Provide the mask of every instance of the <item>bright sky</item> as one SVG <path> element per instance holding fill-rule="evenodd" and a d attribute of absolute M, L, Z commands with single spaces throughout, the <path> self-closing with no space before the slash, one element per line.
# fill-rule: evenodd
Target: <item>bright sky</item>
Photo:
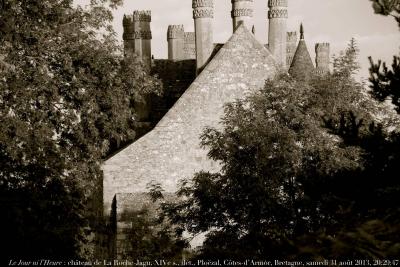
<path fill-rule="evenodd" d="M 305 36 L 312 58 L 314 58 L 314 43 L 319 42 L 331 42 L 331 55 L 335 54 L 344 49 L 351 38 L 355 37 L 359 45 L 360 51 L 360 62 L 362 66 L 360 76 L 368 77 L 368 56 L 391 63 L 393 55 L 400 53 L 400 30 L 392 17 L 386 17 L 374 14 L 369 0 L 289 0 L 289 8 L 288 31 L 298 30 L 299 24 L 303 22 L 305 29 Z M 166 35 L 168 24 L 183 24 L 186 31 L 194 31 L 191 6 L 192 0 L 124 0 L 124 5 L 114 12 L 114 27 L 120 40 L 122 39 L 122 18 L 124 13 L 129 14 L 136 10 L 152 10 L 152 21 L 151 26 L 153 35 L 152 46 L 152 52 L 156 58 L 167 58 L 167 44 Z M 223 43 L 232 35 L 232 24 L 230 15 L 231 7 L 231 0 L 214 0 L 214 42 Z M 267 0 L 254 0 L 254 17 L 257 39 L 262 43 L 267 43 L 268 30 L 267 9 Z M 88 0 L 75 0 L 79 3 L 83 3 Z"/>

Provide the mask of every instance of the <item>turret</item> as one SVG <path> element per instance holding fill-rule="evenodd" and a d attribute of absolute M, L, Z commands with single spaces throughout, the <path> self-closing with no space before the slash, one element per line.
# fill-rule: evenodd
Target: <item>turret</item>
<path fill-rule="evenodd" d="M 302 24 L 301 23 L 300 30 L 300 40 L 293 58 L 292 63 L 289 69 L 289 74 L 293 77 L 298 80 L 306 81 L 311 77 L 315 70 L 313 63 L 306 44 L 304 36 L 304 29 Z"/>
<path fill-rule="evenodd" d="M 288 0 L 269 0 L 268 2 L 269 12 L 268 10 L 269 28 L 269 33 L 268 37 L 269 47 L 268 45 L 270 51 L 274 57 L 278 65 L 285 69 L 286 65 L 286 49 L 287 27 L 288 9 L 287 11 L 288 4 Z"/>
<path fill-rule="evenodd" d="M 318 74 L 325 74 L 329 72 L 329 68 L 330 50 L 330 44 L 328 43 L 317 43 L 315 46 L 316 58 L 315 63 L 316 61 L 316 70 Z"/>
<path fill-rule="evenodd" d="M 209 60 L 214 48 L 213 41 L 213 18 L 214 14 L 213 9 L 213 0 L 193 0 L 192 4 L 193 10 L 193 15 L 195 28 L 196 56 L 196 72 L 200 73 L 205 66 Z"/>
<path fill-rule="evenodd" d="M 184 26 L 182 25 L 170 25 L 169 24 L 167 33 L 168 47 L 168 59 L 174 61 L 179 60 L 183 60 L 184 58 Z"/>
<path fill-rule="evenodd" d="M 233 25 L 233 31 L 236 31 L 235 30 L 240 23 L 242 23 L 251 31 L 254 25 L 253 18 L 253 0 L 231 0 L 232 2 L 232 9 L 231 14 Z"/>
<path fill-rule="evenodd" d="M 287 68 L 289 68 L 291 64 L 296 50 L 297 44 L 297 32 L 295 31 L 293 32 L 287 32 L 287 49 L 286 64 Z"/>
<path fill-rule="evenodd" d="M 193 32 L 185 32 L 184 37 L 184 58 L 187 59 L 196 59 L 195 39 L 195 33 Z"/>

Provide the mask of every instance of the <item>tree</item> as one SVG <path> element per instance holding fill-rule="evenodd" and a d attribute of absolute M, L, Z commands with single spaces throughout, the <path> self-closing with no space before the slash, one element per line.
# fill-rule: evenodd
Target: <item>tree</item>
<path fill-rule="evenodd" d="M 304 194 L 318 193 L 310 187 L 316 185 L 308 180 L 310 173 L 318 179 L 329 177 L 343 169 L 355 170 L 361 167 L 360 161 L 361 152 L 351 147 L 342 147 L 339 142 L 322 127 L 322 117 L 330 117 L 341 111 L 344 115 L 347 110 L 363 111 L 354 104 L 364 101 L 356 84 L 350 79 L 339 79 L 335 75 L 318 78 L 309 83 L 297 82 L 286 76 L 277 77 L 274 81 L 267 81 L 264 89 L 245 100 L 227 105 L 223 121 L 223 130 L 207 129 L 202 136 L 202 146 L 209 149 L 209 157 L 221 163 L 222 169 L 217 173 L 200 172 L 190 181 L 185 181 L 178 195 L 184 199 L 179 203 L 166 206 L 167 213 L 173 218 L 173 222 L 180 224 L 191 233 L 209 232 L 201 255 L 208 258 L 216 258 L 228 257 L 234 259 L 277 257 L 284 257 L 286 252 L 281 249 L 286 240 L 317 230 L 323 225 L 338 224 L 339 217 L 331 218 L 332 210 L 321 210 L 322 203 L 310 201 L 317 197 Z M 349 83 L 353 84 L 354 91 L 348 90 Z M 338 101 L 337 94 L 347 95 Z"/>
<path fill-rule="evenodd" d="M 375 64 L 370 56 L 369 58 L 371 66 L 370 69 L 370 76 L 369 80 L 371 84 L 372 93 L 374 98 L 378 99 L 379 101 L 383 101 L 389 98 L 391 98 L 393 104 L 396 108 L 397 112 L 400 112 L 400 56 L 393 56 L 392 71 L 386 65 L 384 61 L 383 64 L 380 60 Z"/>
<path fill-rule="evenodd" d="M 386 16 L 391 16 L 395 18 L 399 25 L 400 27 L 400 1 L 398 0 L 369 0 L 373 2 L 373 8 L 376 14 L 380 14 Z"/>
<path fill-rule="evenodd" d="M 345 79 L 349 78 L 359 71 L 360 67 L 357 58 L 359 54 L 359 49 L 356 42 L 355 38 L 352 38 L 349 43 L 348 46 L 344 52 L 342 51 L 338 57 L 334 57 L 333 64 L 333 68 L 334 73 L 337 77 L 341 77 Z"/>
<path fill-rule="evenodd" d="M 129 259 L 133 261 L 139 259 L 142 261 L 154 261 L 155 259 L 169 261 L 174 261 L 178 262 L 181 258 L 187 245 L 186 240 L 182 238 L 181 233 L 176 233 L 173 226 L 163 219 L 157 218 L 157 215 L 153 213 L 155 212 L 143 207 L 140 211 L 125 213 L 121 215 L 122 219 L 130 224 L 130 227 L 123 230 L 126 237 L 122 244 L 124 253 L 124 259 Z"/>
<path fill-rule="evenodd" d="M 398 242 L 400 233 L 398 226 L 400 221 L 400 212 L 399 208 L 400 200 L 398 196 L 400 189 L 400 182 L 398 178 L 398 166 L 400 162 L 399 146 L 400 135 L 397 127 L 385 127 L 372 123 L 370 127 L 370 134 L 366 136 L 357 136 L 350 141 L 343 134 L 335 132 L 350 144 L 364 148 L 365 168 L 360 174 L 363 182 L 369 184 L 368 194 L 375 191 L 376 196 L 374 204 L 376 208 L 371 210 L 370 214 L 356 224 L 351 227 L 344 227 L 337 234 L 337 238 L 328 240 L 326 236 L 315 237 L 311 243 L 315 241 L 314 248 L 310 250 L 320 255 L 324 254 L 329 257 L 336 257 L 340 253 L 346 257 L 351 256 L 355 257 L 360 256 L 365 258 L 394 259 L 400 254 L 400 243 Z M 373 98 L 381 102 L 391 99 L 395 110 L 400 114 L 399 91 L 399 82 L 400 76 L 398 56 L 394 56 L 391 71 L 380 59 L 376 65 L 370 56 L 370 93 Z M 376 13 L 383 15 L 391 15 L 399 22 L 400 1 L 379 1 L 373 0 L 373 6 Z M 322 241 L 327 245 L 328 249 L 320 251 Z M 303 242 L 306 251 L 311 248 Z"/>
<path fill-rule="evenodd" d="M 112 18 L 110 8 L 120 4 L 120 0 L 92 0 L 89 8 L 74 7 L 72 0 L 43 1 L 35 0 L 2 0 L 1 5 L 0 36 L 0 53 L 3 67 L 0 74 L 0 189 L 5 215 L 2 219 L 2 238 L 7 245 L 2 254 L 6 257 L 15 256 L 22 258 L 36 257 L 75 258 L 90 231 L 96 228 L 101 207 L 100 193 L 101 187 L 101 174 L 99 166 L 102 159 L 135 137 L 135 114 L 133 103 L 148 93 L 160 91 L 159 81 L 147 75 L 139 62 L 132 64 L 133 59 L 124 59 L 110 25 Z"/>
<path fill-rule="evenodd" d="M 358 131 L 349 135 L 355 127 L 355 116 L 348 119 L 342 118 L 339 128 L 331 125 L 328 127 L 342 139 L 347 146 L 355 146 L 363 149 L 363 167 L 359 172 L 344 176 L 360 182 L 351 186 L 355 206 L 364 206 L 361 211 L 352 207 L 348 212 L 357 212 L 364 215 L 352 224 L 344 225 L 337 230 L 334 235 L 327 235 L 321 232 L 299 238 L 293 243 L 291 248 L 297 251 L 297 257 L 304 257 L 316 259 L 324 258 L 347 259 L 352 258 L 375 259 L 395 259 L 400 254 L 399 231 L 398 227 L 400 220 L 399 200 L 400 183 L 398 176 L 398 166 L 400 162 L 399 147 L 400 149 L 398 128 L 395 123 L 386 127 L 377 122 L 380 116 L 374 118 L 374 122 L 368 124 L 370 130 L 363 134 Z M 369 58 L 371 63 L 370 72 L 370 85 L 372 97 L 381 102 L 391 98 L 395 110 L 399 113 L 399 73 L 398 55 L 394 57 L 391 71 L 385 64 L 380 61 L 376 64 Z M 399 22 L 400 1 L 382 1 L 373 0 L 375 12 L 384 15 L 391 15 Z M 364 192 L 363 199 L 355 196 L 362 196 L 359 192 Z"/>
<path fill-rule="evenodd" d="M 208 232 L 199 256 L 208 259 L 217 258 L 244 259 L 287 258 L 318 259 L 325 257 L 347 258 L 389 256 L 395 254 L 383 254 L 384 246 L 376 245 L 379 253 L 369 254 L 353 245 L 365 239 L 359 230 L 366 227 L 369 233 L 383 244 L 397 246 L 393 234 L 376 233 L 368 227 L 375 219 L 389 227 L 388 221 L 397 220 L 399 182 L 391 173 L 397 162 L 396 150 L 400 149 L 388 140 L 390 133 L 374 123 L 374 102 L 363 93 L 363 87 L 351 77 L 357 67 L 355 43 L 352 39 L 348 49 L 340 56 L 333 74 L 322 77 L 316 77 L 308 83 L 297 82 L 286 76 L 281 76 L 272 81 L 267 81 L 264 89 L 244 100 L 227 105 L 222 130 L 208 129 L 203 133 L 201 145 L 209 150 L 209 158 L 221 163 L 221 171 L 216 173 L 202 172 L 196 174 L 193 179 L 184 182 L 178 194 L 181 199 L 178 203 L 165 205 L 164 210 L 174 223 L 194 234 Z M 339 244 L 346 244 L 345 248 L 338 253 Z M 388 214 L 388 218 L 382 218 L 382 214 Z M 347 234 L 353 232 L 350 239 Z"/>
<path fill-rule="evenodd" d="M 400 80 L 400 57 L 395 55 L 393 58 L 392 69 L 390 71 L 386 64 L 380 60 L 375 64 L 372 58 L 373 57 L 369 57 L 370 63 L 370 78 L 369 80 L 371 84 L 370 87 L 372 90 L 372 94 L 374 98 L 380 101 L 383 101 L 389 98 L 391 98 L 393 104 L 395 105 L 397 112 L 400 112 L 400 104 L 399 100 L 400 96 Z M 392 16 L 396 19 L 400 26 L 400 1 L 396 0 L 370 0 L 373 1 L 373 6 L 375 13 L 380 14 L 386 16 Z"/>

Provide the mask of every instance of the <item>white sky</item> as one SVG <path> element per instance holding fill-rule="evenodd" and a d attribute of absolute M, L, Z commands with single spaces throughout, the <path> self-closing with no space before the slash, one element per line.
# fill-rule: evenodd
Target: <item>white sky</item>
<path fill-rule="evenodd" d="M 400 53 L 400 32 L 396 23 L 392 17 L 386 17 L 374 14 L 369 0 L 289 0 L 289 8 L 288 31 L 298 30 L 301 21 L 305 28 L 305 38 L 312 57 L 314 59 L 314 43 L 319 42 L 331 42 L 331 55 L 335 54 L 344 49 L 351 38 L 355 37 L 358 42 L 360 50 L 360 62 L 362 66 L 360 76 L 367 77 L 369 64 L 367 57 L 372 56 L 375 60 L 380 59 L 392 63 L 392 56 Z M 167 47 L 166 32 L 169 24 L 183 24 L 186 31 L 194 31 L 191 6 L 192 0 L 124 0 L 124 5 L 114 12 L 114 28 L 120 40 L 122 40 L 122 18 L 124 13 L 129 14 L 136 10 L 152 10 L 152 21 L 151 26 L 153 35 L 152 46 L 152 52 L 156 58 L 167 58 Z M 232 35 L 232 24 L 230 15 L 231 7 L 231 0 L 214 0 L 214 42 L 223 43 Z M 254 17 L 257 39 L 262 43 L 267 43 L 268 30 L 267 9 L 267 0 L 254 0 Z M 76 0 L 77 3 L 84 3 L 89 0 Z"/>

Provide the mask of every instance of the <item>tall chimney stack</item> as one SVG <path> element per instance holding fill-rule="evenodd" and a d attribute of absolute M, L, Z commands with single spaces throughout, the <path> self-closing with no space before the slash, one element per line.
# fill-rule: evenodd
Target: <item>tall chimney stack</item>
<path fill-rule="evenodd" d="M 286 65 L 287 69 L 290 68 L 292 62 L 297 46 L 297 32 L 295 31 L 291 32 L 287 32 L 287 50 Z"/>
<path fill-rule="evenodd" d="M 123 20 L 123 34 L 124 48 L 124 52 L 125 56 L 131 56 L 134 54 L 135 40 L 135 31 L 134 27 L 133 16 L 131 15 L 124 15 Z"/>
<path fill-rule="evenodd" d="M 232 2 L 232 8 L 231 15 L 233 23 L 233 33 L 237 27 L 240 23 L 242 23 L 250 30 L 252 30 L 254 26 L 253 17 L 253 0 L 231 0 Z"/>
<path fill-rule="evenodd" d="M 213 39 L 213 18 L 214 14 L 213 9 L 213 0 L 193 0 L 192 4 L 193 10 L 193 15 L 195 28 L 196 50 L 196 71 L 198 75 L 205 66 L 210 58 L 214 48 Z"/>
<path fill-rule="evenodd" d="M 182 25 L 170 25 L 169 24 L 167 33 L 168 47 L 168 59 L 173 61 L 182 60 L 184 59 L 184 26 Z"/>
<path fill-rule="evenodd" d="M 195 39 L 195 33 L 193 32 L 185 32 L 184 37 L 184 54 L 185 54 L 184 58 L 187 59 L 196 59 Z"/>
<path fill-rule="evenodd" d="M 149 67 L 151 66 L 151 43 L 152 35 L 150 26 L 151 18 L 151 11 L 141 11 L 135 10 L 132 15 L 125 15 L 123 19 L 123 25 L 124 31 L 123 35 L 124 45 L 124 52 L 126 56 L 131 55 L 135 55 L 139 58 Z"/>
<path fill-rule="evenodd" d="M 286 69 L 286 51 L 287 47 L 286 45 L 287 31 L 287 27 L 288 9 L 287 11 L 288 4 L 288 0 L 269 0 L 268 2 L 269 12 L 268 10 L 269 28 L 269 33 L 268 37 L 269 43 L 269 49 L 278 64 L 284 69 Z"/>
<path fill-rule="evenodd" d="M 142 11 L 135 10 L 133 13 L 133 17 L 134 33 L 134 50 L 133 52 L 140 58 L 142 58 L 142 30 L 141 15 Z"/>
<path fill-rule="evenodd" d="M 316 58 L 315 63 L 316 61 L 316 70 L 318 74 L 324 74 L 329 73 L 330 53 L 330 44 L 328 43 L 317 43 L 315 46 Z"/>
<path fill-rule="evenodd" d="M 152 11 L 148 10 L 146 11 L 142 11 L 140 21 L 141 19 L 141 25 L 142 45 L 142 58 L 146 65 L 151 66 L 151 58 L 152 54 L 151 49 L 151 45 L 152 35 L 150 23 L 151 23 L 151 12 Z"/>

